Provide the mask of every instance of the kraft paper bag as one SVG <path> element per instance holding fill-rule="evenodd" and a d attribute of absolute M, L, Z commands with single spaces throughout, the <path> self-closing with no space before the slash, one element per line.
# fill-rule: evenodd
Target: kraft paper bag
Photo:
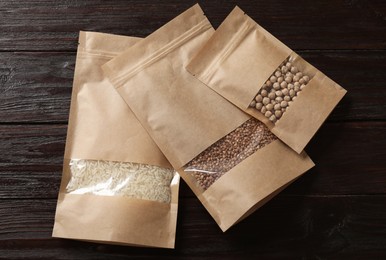
<path fill-rule="evenodd" d="M 54 237 L 66 238 L 123 245 L 174 248 L 177 216 L 179 177 L 165 157 L 120 96 L 111 85 L 101 70 L 101 66 L 116 56 L 125 49 L 141 40 L 137 38 L 90 32 L 80 32 L 66 145 L 65 150 L 62 180 L 59 195 L 53 232 Z"/>
<path fill-rule="evenodd" d="M 244 13 L 240 8 L 236 7 L 225 20 L 214 34 L 186 68 L 191 74 L 242 110 L 261 121 L 281 140 L 297 152 L 301 152 L 345 94 L 345 90 L 294 52 L 264 29 Z"/>
<path fill-rule="evenodd" d="M 246 114 L 188 73 L 184 68 L 192 58 L 213 34 L 214 30 L 197 4 L 171 21 L 106 64 L 102 67 L 109 79 L 167 158 L 193 191 L 224 232 L 251 213 L 268 200 L 271 196 L 312 167 L 313 163 L 305 153 L 298 155 L 275 137 L 262 123 Z"/>

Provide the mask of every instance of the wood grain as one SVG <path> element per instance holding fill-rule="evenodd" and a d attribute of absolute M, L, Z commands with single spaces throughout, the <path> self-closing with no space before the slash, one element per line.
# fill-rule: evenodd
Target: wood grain
<path fill-rule="evenodd" d="M 386 173 L 386 166 L 384 162 L 386 142 L 384 135 L 386 131 L 386 122 L 359 123 L 329 123 L 325 125 L 307 147 L 310 156 L 317 165 L 283 192 L 288 195 L 333 194 L 385 194 Z M 0 182 L 4 185 L 0 190 L 0 198 L 56 198 L 60 181 L 66 131 L 66 125 L 1 125 L 0 130 L 0 153 L 2 157 L 0 161 Z M 184 184 L 181 190 L 181 196 L 194 196 Z"/>
<path fill-rule="evenodd" d="M 185 184 L 181 184 L 176 246 L 175 250 L 152 249 L 107 245 L 51 238 L 57 195 L 60 182 L 78 34 L 79 29 L 143 37 L 149 34 L 197 2 L 196 1 L 90 0 L 76 1 L 26 0 L 16 1 L 0 0 L 0 259 L 125 259 L 129 258 L 198 259 L 386 259 L 386 151 L 386 94 L 385 81 L 386 39 L 386 1 L 378 0 L 274 1 L 198 1 L 215 29 L 236 4 L 265 28 L 346 89 L 348 93 L 306 148 L 316 166 L 255 213 L 225 233 L 221 232 L 213 220 Z"/>
<path fill-rule="evenodd" d="M 146 36 L 197 2 L 197 1 L 132 1 L 118 0 L 114 1 L 92 0 L 78 1 L 74 0 L 60 1 L 38 0 L 30 1 L 14 1 L 0 0 L 0 31 L 2 35 L 0 39 L 0 50 L 12 51 L 17 50 L 75 50 L 78 30 L 87 30 L 137 36 Z M 342 0 L 312 1 L 300 0 L 295 3 L 289 3 L 281 1 L 199 1 L 205 13 L 216 28 L 233 8 L 237 4 L 250 16 L 281 40 L 294 49 L 386 49 L 384 34 L 386 29 L 385 16 L 386 2 L 379 0 L 372 1 L 358 0 Z"/>
<path fill-rule="evenodd" d="M 182 198 L 179 209 L 176 250 L 146 249 L 98 244 L 51 238 L 56 200 L 0 200 L 0 256 L 4 259 L 28 258 L 33 259 L 121 259 L 129 257 L 157 258 L 164 257 L 170 258 L 235 259 L 255 258 L 298 259 L 362 259 L 373 256 L 386 257 L 384 246 L 386 242 L 386 211 L 383 206 L 386 202 L 386 196 L 363 197 L 359 196 L 335 196 L 327 197 L 319 196 L 305 197 L 301 196 L 287 197 L 279 196 L 226 233 L 222 233 L 196 198 Z"/>
<path fill-rule="evenodd" d="M 60 53 L 56 52 L 48 53 L 0 53 L 0 76 L 2 80 L 0 84 L 0 123 L 31 122 L 67 122 L 69 109 L 75 58 L 75 53 Z M 367 52 L 361 51 L 308 51 L 299 53 L 326 74 L 347 89 L 348 93 L 328 119 L 330 121 L 365 120 L 386 120 L 386 106 L 385 69 L 386 51 Z"/>
<path fill-rule="evenodd" d="M 75 57 L 75 53 L 0 53 L 0 122 L 44 122 L 67 121 L 71 94 L 71 89 L 74 71 Z"/>

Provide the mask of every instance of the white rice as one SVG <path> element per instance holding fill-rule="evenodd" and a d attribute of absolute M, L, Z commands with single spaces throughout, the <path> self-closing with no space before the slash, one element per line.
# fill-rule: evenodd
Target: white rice
<path fill-rule="evenodd" d="M 133 198 L 149 200 L 161 202 L 170 203 L 171 197 L 171 192 L 170 187 L 172 179 L 174 175 L 174 170 L 151 165 L 126 162 L 118 162 L 98 160 L 94 160 L 72 159 L 70 162 L 71 178 L 66 188 L 68 193 L 75 194 L 91 194 L 107 196 L 125 196 Z"/>

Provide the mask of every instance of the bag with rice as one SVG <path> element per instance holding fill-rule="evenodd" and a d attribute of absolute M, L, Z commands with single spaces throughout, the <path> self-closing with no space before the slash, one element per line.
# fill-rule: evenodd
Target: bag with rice
<path fill-rule="evenodd" d="M 179 177 L 121 97 L 109 83 L 100 67 L 128 47 L 139 41 L 139 38 L 128 37 L 90 32 L 80 32 L 67 136 L 64 159 L 63 172 L 56 212 L 53 236 L 57 237 L 126 245 L 173 248 L 175 240 L 178 198 Z"/>

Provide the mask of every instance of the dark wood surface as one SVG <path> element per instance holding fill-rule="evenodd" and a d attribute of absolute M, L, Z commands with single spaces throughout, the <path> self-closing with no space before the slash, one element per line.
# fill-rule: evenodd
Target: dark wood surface
<path fill-rule="evenodd" d="M 244 221 L 223 234 L 186 185 L 182 182 L 181 189 L 176 250 L 150 249 L 106 245 L 51 238 L 57 194 L 60 181 L 76 49 L 78 30 L 87 30 L 136 36 L 147 35 L 195 3 L 191 1 L 122 1 L 83 0 L 50 1 L 46 0 L 20 1 L 0 0 L 0 259 L 99 259 L 150 258 L 245 259 L 386 259 L 386 37 L 386 2 L 358 0 L 318 1 L 200 1 L 201 7 L 216 28 L 236 3 L 268 30 L 349 91 L 306 149 L 317 166 Z"/>

